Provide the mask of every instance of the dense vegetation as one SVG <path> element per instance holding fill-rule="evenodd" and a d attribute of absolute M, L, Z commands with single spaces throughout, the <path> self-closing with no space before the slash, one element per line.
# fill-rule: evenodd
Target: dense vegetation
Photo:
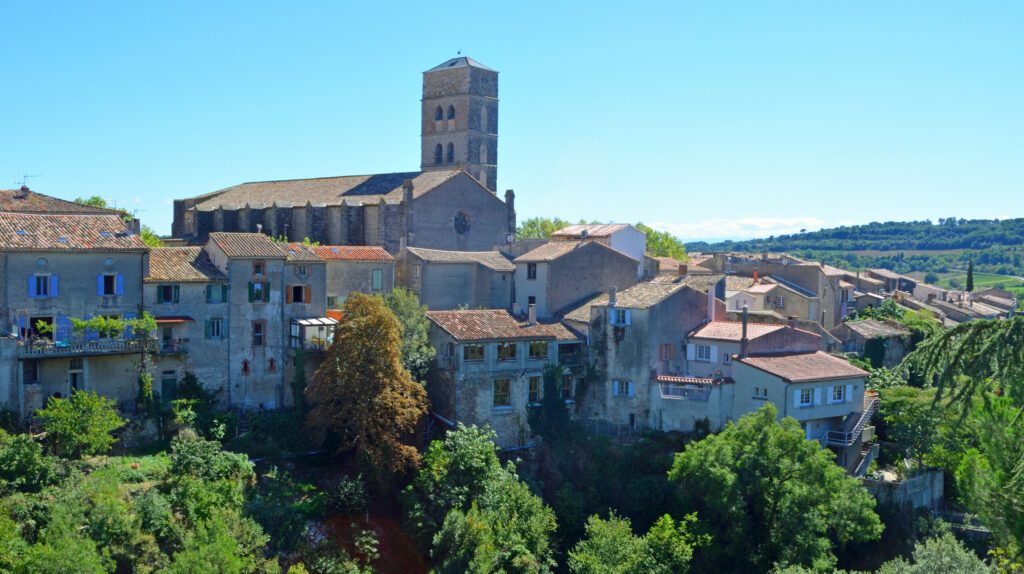
<path fill-rule="evenodd" d="M 785 252 L 851 269 L 879 268 L 891 269 L 901 273 L 918 272 L 946 272 L 965 269 L 973 262 L 977 271 L 1005 275 L 1024 276 L 1024 219 L 990 220 L 971 220 L 947 218 L 935 224 L 929 221 L 872 223 L 742 241 L 704 242 L 689 242 L 686 246 L 691 252 Z"/>

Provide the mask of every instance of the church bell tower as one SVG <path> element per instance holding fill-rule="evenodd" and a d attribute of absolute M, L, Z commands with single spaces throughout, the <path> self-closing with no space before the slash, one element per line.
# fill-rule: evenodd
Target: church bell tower
<path fill-rule="evenodd" d="M 461 167 L 492 192 L 497 188 L 498 73 L 468 57 L 459 56 L 425 72 L 423 76 L 421 145 L 421 169 L 425 171 Z"/>

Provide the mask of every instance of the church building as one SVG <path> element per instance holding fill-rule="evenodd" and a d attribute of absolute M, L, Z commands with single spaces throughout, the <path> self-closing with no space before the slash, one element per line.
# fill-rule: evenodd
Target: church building
<path fill-rule="evenodd" d="M 509 242 L 515 230 L 514 192 L 506 190 L 503 201 L 496 193 L 497 174 L 498 72 L 462 55 L 423 73 L 420 171 L 385 174 L 255 182 L 244 183 L 202 195 L 174 201 L 173 236 L 194 244 L 204 243 L 212 232 L 258 232 L 292 241 L 308 240 L 331 245 L 377 245 L 395 254 L 404 246 L 463 251 L 488 251 Z"/>

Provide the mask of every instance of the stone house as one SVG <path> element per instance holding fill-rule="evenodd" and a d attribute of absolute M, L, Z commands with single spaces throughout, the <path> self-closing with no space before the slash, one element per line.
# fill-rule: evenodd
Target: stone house
<path fill-rule="evenodd" d="M 433 310 L 450 310 L 465 306 L 469 308 L 510 309 L 512 301 L 514 265 L 500 251 L 451 251 L 409 247 L 398 253 L 396 271 L 398 285 L 417 294 L 421 303 Z"/>
<path fill-rule="evenodd" d="M 841 341 L 843 352 L 864 356 L 870 344 L 881 344 L 884 349 L 881 367 L 890 368 L 897 365 L 909 351 L 911 331 L 899 323 L 889 320 L 882 321 L 873 319 L 867 319 L 856 321 L 848 321 L 829 331 Z"/>
<path fill-rule="evenodd" d="M 598 382 L 589 386 L 587 395 L 580 398 L 579 413 L 583 418 L 602 421 L 631 428 L 661 428 L 659 422 L 664 416 L 652 407 L 653 393 L 658 391 L 655 380 L 658 375 L 683 376 L 686 368 L 684 340 L 688 332 L 723 309 L 712 293 L 705 294 L 680 283 L 643 282 L 623 291 L 610 290 L 606 300 L 589 305 L 588 339 L 590 346 L 590 360 Z"/>
<path fill-rule="evenodd" d="M 143 281 L 145 309 L 157 320 L 158 351 L 155 360 L 154 391 L 164 403 L 176 398 L 178 384 L 187 371 L 193 373 L 206 390 L 217 395 L 217 401 L 226 406 L 228 386 L 227 367 L 229 363 L 228 320 L 229 285 L 227 276 L 216 267 L 201 246 L 157 248 L 150 251 L 149 272 Z"/>
<path fill-rule="evenodd" d="M 877 268 L 875 269 L 867 269 L 864 273 L 880 281 L 885 283 L 883 288 L 886 293 L 890 293 L 900 291 L 907 293 L 913 293 L 917 285 L 917 281 L 911 278 L 886 269 Z"/>
<path fill-rule="evenodd" d="M 734 358 L 733 375 L 735 382 L 733 417 L 737 418 L 760 408 L 769 401 L 777 405 L 779 418 L 790 416 L 800 422 L 808 440 L 815 440 L 836 451 L 838 463 L 851 472 L 862 471 L 871 461 L 862 456 L 861 446 L 873 437 L 873 428 L 869 425 L 871 416 L 878 405 L 877 395 L 865 392 L 864 381 L 867 373 L 844 360 L 822 352 L 755 355 Z"/>
<path fill-rule="evenodd" d="M 334 330 L 337 320 L 327 316 L 327 295 L 326 262 L 317 255 L 312 247 L 299 243 L 292 243 L 278 246 L 287 252 L 284 268 L 284 300 L 282 324 L 287 326 L 287 331 L 274 334 L 287 338 L 284 367 L 282 371 L 283 405 L 294 405 L 291 382 L 295 380 L 295 368 L 301 364 L 306 375 L 312 374 L 318 367 L 328 347 L 333 340 Z M 295 360 L 298 353 L 303 353 L 303 361 Z"/>
<path fill-rule="evenodd" d="M 583 301 L 612 287 L 621 290 L 637 284 L 637 261 L 620 251 L 597 241 L 552 241 L 514 259 L 515 272 L 513 304 L 522 309 L 535 304 L 539 318 L 548 318 L 577 306 Z"/>
<path fill-rule="evenodd" d="M 646 233 L 629 224 L 584 224 L 570 225 L 552 233 L 550 238 L 552 242 L 571 242 L 594 241 L 608 246 L 627 255 L 637 262 L 637 279 L 641 278 L 644 274 L 644 265 L 646 249 Z"/>
<path fill-rule="evenodd" d="M 356 292 L 377 295 L 386 295 L 393 290 L 395 283 L 395 260 L 384 248 L 373 246 L 344 246 L 325 245 L 312 247 L 313 252 L 324 262 L 326 270 L 327 300 L 327 309 L 338 309 L 350 294 Z"/>
<path fill-rule="evenodd" d="M 428 390 L 432 411 L 452 424 L 458 423 L 488 425 L 497 432 L 497 444 L 503 448 L 527 445 L 534 435 L 529 426 L 529 409 L 539 405 L 544 392 L 543 373 L 545 366 L 558 364 L 563 367 L 560 394 L 567 404 L 573 404 L 583 352 L 581 337 L 558 322 L 542 323 L 532 317 L 523 322 L 505 310 L 455 310 L 451 311 L 429 311 L 431 345 L 437 350 L 436 366 L 428 377 Z"/>
<path fill-rule="evenodd" d="M 140 343 L 116 333 L 104 339 L 95 331 L 75 332 L 72 320 L 103 316 L 122 319 L 136 317 L 144 307 L 142 281 L 148 266 L 147 248 L 138 236 L 138 221 L 125 222 L 120 215 L 104 210 L 98 213 L 89 207 L 78 213 L 73 204 L 24 190 L 0 193 L 0 231 L 0 274 L 4 279 L 0 293 L 0 313 L 5 332 L 13 336 L 7 345 L 17 365 L 0 366 L 0 371 L 16 375 L 0 382 L 0 405 L 25 417 L 43 406 L 48 396 L 65 396 L 78 389 L 89 389 L 116 399 L 126 408 L 133 407 L 137 392 L 134 373 Z"/>

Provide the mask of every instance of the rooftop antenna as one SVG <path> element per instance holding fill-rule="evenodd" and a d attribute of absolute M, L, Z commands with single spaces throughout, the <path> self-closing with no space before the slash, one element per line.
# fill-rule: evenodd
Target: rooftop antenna
<path fill-rule="evenodd" d="M 20 186 L 26 186 L 29 178 L 43 177 L 41 174 L 23 174 L 20 182 L 15 182 L 15 185 Z"/>

